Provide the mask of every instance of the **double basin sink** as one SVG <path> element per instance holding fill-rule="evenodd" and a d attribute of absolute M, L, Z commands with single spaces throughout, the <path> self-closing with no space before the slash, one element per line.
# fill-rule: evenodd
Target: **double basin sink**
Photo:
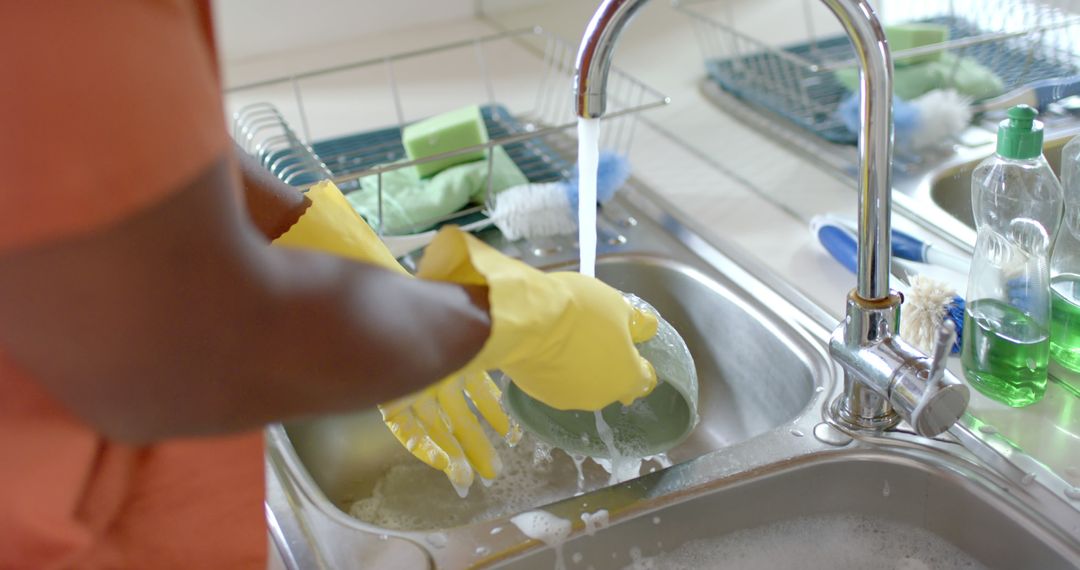
<path fill-rule="evenodd" d="M 989 568 L 1080 568 L 1080 512 L 1075 505 L 1047 504 L 1061 498 L 1040 496 L 989 468 L 949 435 L 933 441 L 914 436 L 904 425 L 891 432 L 866 436 L 845 433 L 829 423 L 826 410 L 841 388 L 842 376 L 827 355 L 827 340 L 836 321 L 737 248 L 704 241 L 697 232 L 670 214 L 674 209 L 648 189 L 632 183 L 605 215 L 597 273 L 602 280 L 651 302 L 681 333 L 695 359 L 699 380 L 701 421 L 689 438 L 667 454 L 671 463 L 647 462 L 641 477 L 613 485 L 587 463 L 580 481 L 568 456 L 525 442 L 504 461 L 517 466 L 508 480 L 488 489 L 476 487 L 467 499 L 459 500 L 441 475 L 418 465 L 394 440 L 373 410 L 273 426 L 268 432 L 268 515 L 272 538 L 288 568 L 554 568 L 557 561 L 569 568 L 620 568 L 679 548 L 686 543 L 807 517 L 840 516 L 915 529 L 944 540 Z M 533 508 L 572 523 L 573 532 L 556 549 L 526 535 L 510 518 Z M 491 242 L 542 268 L 569 268 L 577 253 L 570 243 L 561 251 L 510 244 L 488 235 Z M 1049 507 L 1067 514 L 1050 520 L 1045 514 Z"/>

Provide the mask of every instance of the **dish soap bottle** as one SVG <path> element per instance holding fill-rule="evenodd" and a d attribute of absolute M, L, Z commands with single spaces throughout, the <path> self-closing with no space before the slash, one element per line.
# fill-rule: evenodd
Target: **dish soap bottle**
<path fill-rule="evenodd" d="M 1080 373 L 1080 135 L 1065 146 L 1062 152 L 1062 183 L 1065 194 L 1065 214 L 1061 230 L 1051 261 L 1051 311 L 1050 348 L 1053 358 L 1061 365 L 1076 373 Z M 1072 380 L 1061 378 L 1063 386 L 1080 397 L 1080 384 L 1074 376 Z"/>
<path fill-rule="evenodd" d="M 962 360 L 965 376 L 972 386 L 989 397 L 1013 407 L 1029 405 L 1041 399 L 1045 392 L 1049 357 L 1050 293 L 1049 257 L 1062 215 L 1063 189 L 1042 154 L 1043 129 L 1035 110 L 1025 104 L 1011 108 L 999 126 L 996 153 L 979 164 L 972 174 L 972 207 L 978 235 L 968 283 Z"/>

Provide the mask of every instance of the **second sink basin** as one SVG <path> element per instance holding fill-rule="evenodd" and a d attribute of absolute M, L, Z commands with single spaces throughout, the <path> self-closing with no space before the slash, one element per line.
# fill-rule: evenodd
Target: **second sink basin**
<path fill-rule="evenodd" d="M 971 177 L 973 171 L 985 156 L 947 167 L 932 176 L 929 186 L 929 193 L 934 204 L 969 228 L 974 229 L 974 222 L 971 205 Z M 1070 140 L 1069 136 L 1047 141 L 1044 145 L 1044 154 L 1054 173 L 1060 177 L 1062 147 Z"/>
<path fill-rule="evenodd" d="M 590 535 L 582 534 L 562 544 L 562 555 L 577 568 L 624 568 L 636 562 L 635 570 L 649 568 L 670 570 L 724 568 L 883 568 L 907 570 L 970 568 L 1030 569 L 1051 570 L 1076 568 L 1080 561 L 1077 552 L 1054 533 L 1025 519 L 1022 507 L 1008 494 L 983 485 L 984 477 L 960 464 L 917 451 L 900 451 L 890 454 L 864 450 L 824 455 L 724 486 L 707 494 L 645 513 Z M 507 562 L 506 568 L 546 570 L 552 568 L 556 553 L 546 549 Z M 660 554 L 661 559 L 641 561 Z"/>

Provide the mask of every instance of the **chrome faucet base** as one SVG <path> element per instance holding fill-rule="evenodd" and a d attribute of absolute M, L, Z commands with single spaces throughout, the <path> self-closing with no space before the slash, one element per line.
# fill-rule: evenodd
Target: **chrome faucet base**
<path fill-rule="evenodd" d="M 861 368 L 871 363 L 857 358 L 840 358 L 839 353 L 854 357 L 863 348 L 877 345 L 889 339 L 898 329 L 901 298 L 893 291 L 882 301 L 868 301 L 859 297 L 856 291 L 852 291 L 847 298 L 845 320 L 835 331 L 830 342 L 830 351 L 844 367 L 844 391 L 834 402 L 830 409 L 835 420 L 846 428 L 880 431 L 893 427 L 902 420 L 888 401 L 887 396 L 861 379 L 870 374 Z"/>

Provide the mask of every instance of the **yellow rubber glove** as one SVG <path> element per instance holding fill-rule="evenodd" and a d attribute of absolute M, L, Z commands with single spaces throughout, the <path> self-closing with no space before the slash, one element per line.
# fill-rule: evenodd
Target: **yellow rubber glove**
<path fill-rule="evenodd" d="M 444 472 L 461 494 L 472 484 L 474 470 L 486 479 L 494 479 L 501 470 L 499 458 L 466 400 L 467 396 L 487 422 L 512 446 L 520 437 L 520 428 L 508 418 L 501 406 L 501 391 L 482 369 L 469 369 L 455 374 L 419 392 L 379 407 L 384 421 L 399 442 L 415 456 L 429 465 Z M 284 234 L 274 241 L 274 245 L 327 252 L 408 274 L 366 223 L 352 208 L 336 186 L 327 180 L 310 188 L 306 194 L 311 204 L 298 221 Z"/>
<path fill-rule="evenodd" d="M 529 396 L 559 410 L 599 410 L 617 401 L 627 405 L 650 392 L 658 381 L 652 365 L 638 353 L 635 343 L 644 342 L 656 334 L 658 323 L 655 315 L 635 309 L 621 293 L 594 278 L 575 273 L 545 273 L 504 255 L 457 228 L 449 227 L 439 232 L 421 260 L 418 272 L 420 278 L 488 286 L 492 329 L 485 345 L 466 370 L 501 370 Z"/>

